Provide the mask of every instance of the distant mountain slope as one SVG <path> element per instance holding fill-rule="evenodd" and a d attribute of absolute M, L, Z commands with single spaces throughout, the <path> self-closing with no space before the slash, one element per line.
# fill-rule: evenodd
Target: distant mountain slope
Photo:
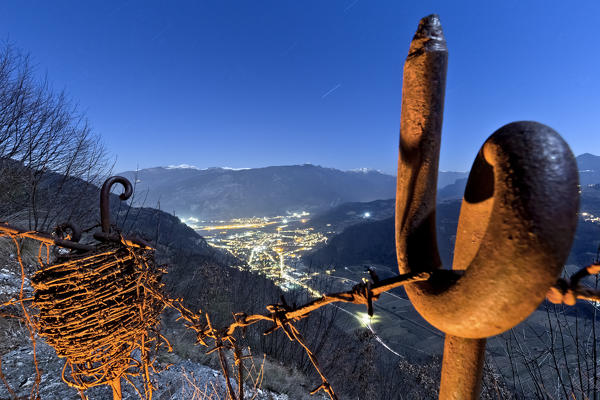
<path fill-rule="evenodd" d="M 321 230 L 327 230 L 340 232 L 347 227 L 354 224 L 364 222 L 374 221 L 393 217 L 395 206 L 395 199 L 389 199 L 385 200 L 377 200 L 370 202 L 357 202 L 345 203 L 319 214 L 310 219 L 311 226 Z"/>
<path fill-rule="evenodd" d="M 457 179 L 454 183 L 448 185 L 438 190 L 437 195 L 437 201 L 451 200 L 456 199 L 462 199 L 468 178 Z"/>
<path fill-rule="evenodd" d="M 585 153 L 576 157 L 579 171 L 580 185 L 584 186 L 596 184 L 600 184 L 600 156 L 596 156 L 588 153 Z M 438 201 L 456 199 L 461 199 L 465 190 L 468 175 L 461 179 L 458 179 L 452 183 L 438 190 Z"/>
<path fill-rule="evenodd" d="M 218 219 L 240 217 L 283 215 L 287 212 L 306 211 L 313 212 L 326 209 L 350 201 L 369 201 L 377 199 L 394 197 L 395 192 L 395 177 L 374 171 L 343 171 L 310 165 L 293 165 L 240 170 L 217 168 L 202 170 L 187 168 L 154 168 L 141 170 L 136 173 L 129 171 L 121 174 L 137 182 L 138 199 L 143 199 L 147 191 L 146 204 L 153 206 L 160 202 L 160 208 L 186 218 L 191 216 L 201 219 Z"/>
<path fill-rule="evenodd" d="M 332 237 L 325 246 L 306 256 L 304 262 L 315 267 L 338 266 L 368 264 L 396 265 L 396 258 L 394 228 L 394 220 L 393 216 L 382 220 L 357 223 L 350 226 L 341 233 Z M 452 257 L 459 212 L 461 201 L 456 200 L 438 204 L 436 217 L 438 230 L 438 243 L 441 257 L 444 265 L 450 265 Z"/>
<path fill-rule="evenodd" d="M 182 217 L 193 217 L 206 220 L 239 217 L 283 215 L 287 212 L 307 211 L 317 213 L 347 202 L 364 202 L 395 197 L 396 177 L 371 170 L 344 171 L 307 164 L 304 165 L 280 166 L 237 170 L 226 168 L 197 169 L 188 166 L 176 167 L 159 167 L 119 173 L 136 182 L 138 196 L 136 205 L 144 201 L 143 205 L 155 207 L 160 201 L 160 208 L 168 212 L 173 212 Z M 452 183 L 457 179 L 466 177 L 466 172 L 440 172 L 438 183 L 439 187 Z"/>
<path fill-rule="evenodd" d="M 580 185 L 599 184 L 600 182 L 600 156 L 593 155 L 588 153 L 584 153 L 576 158 L 580 175 Z"/>
<path fill-rule="evenodd" d="M 395 199 L 389 199 L 385 200 L 378 200 L 370 202 L 357 202 L 345 203 L 323 212 L 316 215 L 310 219 L 310 225 L 320 230 L 326 230 L 340 233 L 346 228 L 352 225 L 377 221 L 394 217 L 395 211 Z M 456 203 L 454 198 L 454 201 L 447 202 L 443 201 L 438 202 L 438 219 L 441 215 L 443 222 L 448 219 L 447 215 L 448 203 L 454 204 L 456 214 L 460 205 L 460 201 Z M 442 188 L 439 192 L 444 191 Z"/>
<path fill-rule="evenodd" d="M 314 267 L 341 266 L 375 263 L 396 267 L 396 261 L 394 235 L 394 221 L 393 217 L 378 221 L 360 221 L 347 216 L 345 222 L 348 227 L 340 233 L 332 237 L 327 244 L 304 257 L 304 262 Z M 580 205 L 580 214 L 577 230 L 567 263 L 583 266 L 593 263 L 600 241 L 600 185 L 592 185 L 582 189 Z M 436 208 L 437 234 L 438 245 L 443 265 L 450 266 L 452 262 L 454 245 L 461 203 L 461 200 L 456 199 L 438 203 Z M 328 213 L 320 217 L 326 220 L 330 214 Z M 344 222 L 337 220 L 338 226 L 342 226 Z"/>
<path fill-rule="evenodd" d="M 332 237 L 325 246 L 317 250 L 304 258 L 304 263 L 318 269 L 322 267 L 356 265 L 368 263 L 387 265 L 393 265 L 396 259 L 394 232 L 394 218 L 388 218 L 384 220 L 364 222 L 347 227 L 341 234 Z"/>
<path fill-rule="evenodd" d="M 438 179 L 437 186 L 438 190 L 452 184 L 456 181 L 462 179 L 466 179 L 468 176 L 468 172 L 444 171 L 439 171 L 438 175 Z"/>
<path fill-rule="evenodd" d="M 592 185 L 588 185 L 581 188 L 582 191 L 580 197 L 580 211 L 590 213 L 596 216 L 600 216 L 600 184 L 596 184 Z"/>

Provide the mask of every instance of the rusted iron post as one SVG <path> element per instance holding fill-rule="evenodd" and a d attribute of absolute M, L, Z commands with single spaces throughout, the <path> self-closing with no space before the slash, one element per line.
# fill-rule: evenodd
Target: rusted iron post
<path fill-rule="evenodd" d="M 110 388 L 111 386 L 113 396 L 113 400 L 122 400 L 122 396 L 121 379 L 119 378 L 114 379 L 110 384 Z"/>
<path fill-rule="evenodd" d="M 446 335 L 444 345 L 444 351 L 440 386 L 439 399 L 450 400 L 460 400 L 479 399 L 479 395 L 481 387 L 485 354 L 486 339 L 471 339 L 450 335 Z"/>
<path fill-rule="evenodd" d="M 435 202 L 438 165 L 444 102 L 448 53 L 438 15 L 431 15 L 421 20 L 411 44 L 404 68 L 399 152 L 396 201 L 396 244 L 400 273 L 435 270 L 442 266 L 436 243 L 435 218 Z"/>
<path fill-rule="evenodd" d="M 485 349 L 485 338 L 504 332 L 519 323 L 535 310 L 543 300 L 548 289 L 556 280 L 568 255 L 575 229 L 578 204 L 578 174 L 575 160 L 568 146 L 557 133 L 547 126 L 533 122 L 518 122 L 504 126 L 493 134 L 482 146 L 470 173 L 461 209 L 452 268 L 463 272 L 462 276 L 436 273 L 428 281 L 409 284 L 406 288 L 409 298 L 419 313 L 430 323 L 446 334 L 440 393 L 440 399 L 478 399 Z M 430 271 L 442 268 L 436 242 L 435 213 L 437 177 L 448 53 L 439 18 L 434 14 L 422 19 L 412 41 L 404 69 L 396 203 L 396 248 L 400 274 Z"/>
<path fill-rule="evenodd" d="M 124 186 L 124 192 L 119 196 L 121 200 L 126 200 L 130 198 L 133 193 L 133 188 L 131 183 L 126 178 L 119 176 L 112 176 L 105 181 L 101 189 L 100 196 L 101 229 L 103 233 L 108 235 L 110 232 L 110 190 L 114 184 L 119 183 Z"/>

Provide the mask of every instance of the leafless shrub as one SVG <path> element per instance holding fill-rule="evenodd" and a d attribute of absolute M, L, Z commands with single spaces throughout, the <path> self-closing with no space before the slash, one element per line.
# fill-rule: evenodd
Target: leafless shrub
<path fill-rule="evenodd" d="M 76 221 L 92 209 L 88 201 L 97 188 L 92 185 L 81 185 L 80 180 L 98 185 L 106 175 L 108 168 L 107 155 L 98 135 L 93 132 L 84 115 L 63 91 L 54 91 L 46 78 L 38 79 L 29 55 L 22 53 L 10 43 L 4 43 L 0 50 L 0 217 L 3 221 L 12 220 L 28 224 L 30 229 L 47 230 L 57 222 Z"/>

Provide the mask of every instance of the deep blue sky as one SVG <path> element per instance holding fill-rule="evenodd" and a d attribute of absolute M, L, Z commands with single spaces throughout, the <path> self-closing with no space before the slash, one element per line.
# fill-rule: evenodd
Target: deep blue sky
<path fill-rule="evenodd" d="M 394 173 L 396 166 L 403 63 L 413 34 L 421 17 L 434 12 L 440 14 L 450 52 L 444 128 L 440 169 L 467 171 L 484 139 L 503 124 L 516 120 L 537 120 L 555 128 L 569 142 L 575 154 L 590 152 L 600 155 L 600 85 L 599 2 L 537 1 L 387 1 L 348 0 L 332 1 L 122 1 L 39 1 L 5 0 L 0 3 L 0 38 L 8 39 L 33 56 L 41 75 L 46 73 L 57 89 L 65 88 L 80 105 L 116 160 L 116 171 L 182 163 L 203 167 L 216 166 L 243 167 L 308 163 L 344 169 L 368 167 Z"/>

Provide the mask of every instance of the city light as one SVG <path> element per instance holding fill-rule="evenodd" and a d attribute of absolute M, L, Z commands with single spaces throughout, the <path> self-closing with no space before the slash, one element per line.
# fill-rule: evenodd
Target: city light
<path fill-rule="evenodd" d="M 584 221 L 589 222 L 596 223 L 600 223 L 600 217 L 599 217 L 587 212 L 582 212 L 581 215 L 583 217 Z"/>
<path fill-rule="evenodd" d="M 377 316 L 369 316 L 368 313 L 362 312 L 358 312 L 354 315 L 360 323 L 366 327 L 371 327 L 372 325 L 378 321 L 378 320 Z"/>
<path fill-rule="evenodd" d="M 261 223 L 256 223 L 234 224 L 227 225 L 209 226 L 203 226 L 196 229 L 208 231 L 213 230 L 234 229 L 255 228 L 261 228 L 268 225 L 274 224 L 277 222 L 265 222 Z"/>
<path fill-rule="evenodd" d="M 315 231 L 313 227 L 307 226 L 309 213 L 304 211 L 293 215 L 269 217 L 238 218 L 227 221 L 220 221 L 218 225 L 206 225 L 195 229 L 203 236 L 209 237 L 212 246 L 225 250 L 246 263 L 249 270 L 267 277 L 284 290 L 289 290 L 300 287 L 306 289 L 313 297 L 320 294 L 309 286 L 309 281 L 320 273 L 314 272 L 305 272 L 301 261 L 301 257 L 316 246 L 327 242 L 327 238 L 323 233 Z M 237 230 L 233 235 L 230 230 Z"/>

